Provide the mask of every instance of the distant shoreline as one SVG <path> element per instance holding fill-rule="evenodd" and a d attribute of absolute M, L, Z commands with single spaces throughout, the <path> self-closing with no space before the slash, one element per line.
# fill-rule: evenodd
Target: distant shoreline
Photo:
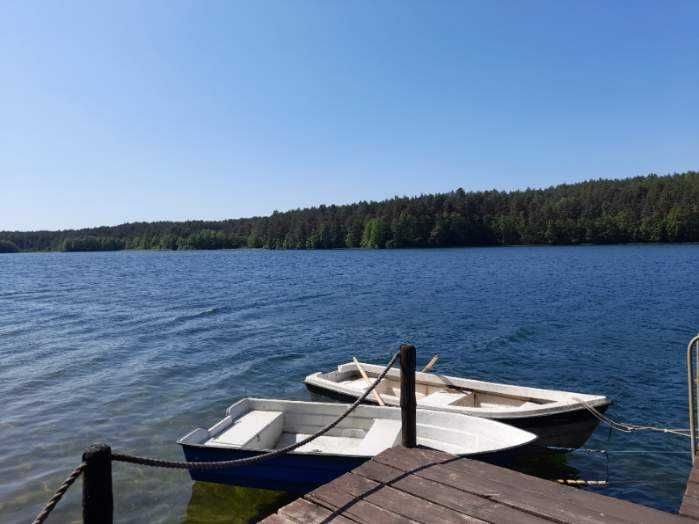
<path fill-rule="evenodd" d="M 22 232 L 16 231 L 0 231 L 0 252 L 160 250 L 211 250 L 248 248 L 287 249 L 319 249 L 362 248 L 375 249 L 473 247 L 527 245 L 598 245 L 640 243 L 699 243 L 699 172 L 690 172 L 662 176 L 652 175 L 619 180 L 597 180 L 510 192 L 492 191 L 466 192 L 462 189 L 446 193 L 394 198 L 378 202 L 362 202 L 340 206 L 332 205 L 273 213 L 269 216 L 216 221 L 142 222 L 75 230 Z"/>
<path fill-rule="evenodd" d="M 341 248 L 288 249 L 253 248 L 249 247 L 208 249 L 121 249 L 117 250 L 81 251 L 40 250 L 30 251 L 0 252 L 0 255 L 21 254 L 43 254 L 52 253 L 56 254 L 79 253 L 114 253 L 118 252 L 141 253 L 171 253 L 220 252 L 257 251 L 270 252 L 275 251 L 308 252 L 356 251 L 360 252 L 383 251 L 389 252 L 396 251 L 448 250 L 469 249 L 529 248 L 590 247 L 610 246 L 608 247 L 619 246 L 639 247 L 654 246 L 699 246 L 699 242 L 636 242 L 596 244 L 590 243 L 568 244 L 513 244 L 454 246 L 435 247 L 431 246 L 419 247 L 386 248 L 382 249 L 370 248 Z"/>

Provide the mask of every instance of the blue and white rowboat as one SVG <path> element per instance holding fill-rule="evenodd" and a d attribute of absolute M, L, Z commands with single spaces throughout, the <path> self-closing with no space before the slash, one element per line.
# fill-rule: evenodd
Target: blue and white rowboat
<path fill-rule="evenodd" d="M 189 470 L 193 480 L 303 493 L 311 490 L 353 469 L 382 451 L 401 442 L 401 413 L 399 408 L 360 405 L 332 430 L 290 453 L 247 466 L 213 470 Z M 224 418 L 209 429 L 198 428 L 178 440 L 188 461 L 224 461 L 260 455 L 302 440 L 313 434 L 345 412 L 346 404 L 245 398 L 230 406 Z M 417 410 L 417 435 L 418 445 L 458 455 L 498 462 L 506 461 L 514 450 L 533 442 L 537 438 L 533 434 L 495 421 L 454 413 Z"/>

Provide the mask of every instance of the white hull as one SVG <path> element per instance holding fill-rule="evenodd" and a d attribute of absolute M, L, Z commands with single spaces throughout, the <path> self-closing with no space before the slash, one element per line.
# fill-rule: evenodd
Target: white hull
<path fill-rule="evenodd" d="M 416 377 L 416 393 L 418 409 L 462 414 L 506 422 L 535 433 L 540 437 L 540 444 L 550 446 L 580 447 L 597 427 L 598 421 L 589 411 L 588 407 L 604 412 L 611 402 L 603 396 L 509 385 L 429 373 L 417 372 Z M 368 386 L 367 381 L 360 374 L 355 363 L 347 363 L 328 373 L 317 372 L 306 377 L 305 382 L 310 389 L 319 393 L 345 399 L 355 399 L 362 395 Z M 400 369 L 392 368 L 376 389 L 383 403 L 388 406 L 400 406 Z M 360 363 L 363 370 L 367 373 L 369 381 L 373 381 L 383 370 L 382 366 Z M 370 394 L 365 401 L 374 403 L 378 402 L 376 396 Z"/>
<path fill-rule="evenodd" d="M 207 430 L 198 428 L 181 439 L 180 443 L 216 448 L 229 448 L 253 451 L 278 449 L 301 440 L 314 433 L 343 413 L 348 407 L 344 404 L 247 398 L 236 403 L 228 408 L 226 417 Z M 497 422 L 455 413 L 439 412 L 417 409 L 417 440 L 419 445 L 462 456 L 499 452 L 528 444 L 535 440 L 536 436 L 528 432 Z M 372 457 L 384 450 L 400 443 L 401 413 L 398 408 L 361 405 L 326 434 L 295 450 L 292 454 L 317 454 L 335 456 Z"/>
<path fill-rule="evenodd" d="M 399 443 L 401 430 L 400 408 L 361 405 L 326 434 L 291 452 L 240 467 L 217 469 L 190 469 L 193 480 L 303 493 L 322 485 L 352 470 L 382 451 Z M 179 440 L 186 458 L 189 462 L 203 462 L 251 458 L 305 439 L 343 414 L 348 406 L 341 404 L 259 399 L 244 399 L 229 407 L 224 418 L 209 429 L 198 428 Z M 535 440 L 535 435 L 497 422 L 456 414 L 417 410 L 417 434 L 418 444 L 435 449 L 498 463 L 507 463 L 513 456 L 512 451 Z"/>

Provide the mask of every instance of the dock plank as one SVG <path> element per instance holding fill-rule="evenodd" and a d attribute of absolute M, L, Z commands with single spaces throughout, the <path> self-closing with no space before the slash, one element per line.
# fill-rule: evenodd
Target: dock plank
<path fill-rule="evenodd" d="M 267 524 L 298 524 L 298 521 L 290 520 L 279 514 L 273 514 L 265 519 L 264 522 Z"/>
<path fill-rule="evenodd" d="M 448 523 L 453 522 L 519 524 L 542 524 L 554 522 L 561 524 L 642 523 L 659 523 L 698 522 L 694 519 L 699 513 L 699 483 L 690 481 L 680 515 L 668 513 L 530 476 L 504 468 L 431 450 L 396 447 L 388 449 L 354 470 L 315 490 L 280 510 L 275 517 L 288 520 L 267 520 L 265 524 L 278 524 L 282 522 L 354 522 L 372 524 L 387 522 Z"/>
<path fill-rule="evenodd" d="M 351 473 L 343 476 L 325 487 L 331 488 L 325 491 L 332 493 L 334 497 L 339 498 L 346 505 L 359 498 L 412 521 L 423 523 L 441 523 L 446 524 L 458 522 L 480 523 L 482 521 L 473 517 L 413 496 L 389 486 L 369 479 L 360 475 Z M 348 496 L 348 500 L 342 500 L 342 496 Z M 318 495 L 318 489 L 313 494 Z"/>
<path fill-rule="evenodd" d="M 646 522 L 680 522 L 684 520 L 676 515 L 598 494 L 563 485 L 483 462 L 450 456 L 440 452 L 425 449 L 413 450 L 409 453 L 403 453 L 400 448 L 392 448 L 377 456 L 375 460 L 454 487 L 499 501 L 504 504 L 560 522 L 583 522 L 594 523 L 625 522 L 629 523 Z"/>
<path fill-rule="evenodd" d="M 695 463 L 689 476 L 679 513 L 684 516 L 699 520 L 699 457 L 695 457 Z"/>
<path fill-rule="evenodd" d="M 381 506 L 369 502 L 365 497 L 367 490 L 363 492 L 356 489 L 350 490 L 348 486 L 347 474 L 321 487 L 306 495 L 305 499 L 358 522 L 372 524 L 377 521 L 398 524 L 415 522 L 406 517 L 395 513 Z"/>
<path fill-rule="evenodd" d="M 291 522 L 298 523 L 318 524 L 322 523 L 351 524 L 353 521 L 324 507 L 303 498 L 300 498 L 281 508 L 277 515 L 287 519 Z"/>
<path fill-rule="evenodd" d="M 335 505 L 330 501 L 322 499 L 314 495 L 308 496 L 308 500 L 312 501 L 321 506 L 331 509 L 333 513 L 338 513 L 346 517 L 355 522 L 363 524 L 374 524 L 378 522 L 390 524 L 418 524 L 413 521 L 405 517 L 393 513 L 381 507 L 360 499 L 355 500 L 350 503 L 339 505 Z"/>
<path fill-rule="evenodd" d="M 692 496 L 688 496 L 686 492 L 683 498 L 679 513 L 690 518 L 699 519 L 699 498 Z"/>
<path fill-rule="evenodd" d="M 407 475 L 399 470 L 381 464 L 373 461 L 369 461 L 352 472 L 380 482 L 389 483 L 393 487 L 420 499 L 425 499 L 450 509 L 474 516 L 489 522 L 500 522 L 506 524 L 537 524 L 548 523 L 552 521 L 501 504 L 485 497 L 480 497 L 444 484 L 413 475 Z"/>

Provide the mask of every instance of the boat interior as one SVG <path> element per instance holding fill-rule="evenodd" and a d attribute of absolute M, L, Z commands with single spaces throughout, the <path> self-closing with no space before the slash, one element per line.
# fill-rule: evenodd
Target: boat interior
<path fill-rule="evenodd" d="M 254 409 L 234 420 L 219 432 L 212 432 L 213 436 L 206 441 L 206 446 L 231 447 L 258 450 L 282 448 L 302 440 L 321 429 L 321 417 L 274 410 Z M 400 439 L 401 421 L 380 419 L 372 421 L 358 419 L 344 424 L 340 424 L 322 436 L 296 450 L 300 453 L 310 453 L 314 452 L 336 454 L 363 455 L 371 456 L 397 444 Z"/>
<path fill-rule="evenodd" d="M 416 397 L 419 407 L 458 407 L 495 409 L 499 408 L 506 409 L 514 407 L 532 407 L 554 402 L 550 400 L 511 396 L 450 385 L 431 384 L 416 382 Z M 376 389 L 385 401 L 390 399 L 392 404 L 397 404 L 400 399 L 400 380 L 388 377 L 383 379 Z M 368 386 L 365 380 L 357 374 L 340 383 L 345 386 L 362 394 Z"/>
<path fill-rule="evenodd" d="M 243 399 L 229 408 L 228 415 L 208 430 L 199 428 L 182 439 L 182 444 L 197 444 L 209 447 L 263 450 L 279 449 L 304 439 L 313 434 L 332 421 L 347 408 L 342 404 L 315 403 L 258 399 Z M 297 449 L 293 453 L 314 453 L 371 457 L 400 442 L 401 434 L 400 410 L 363 405 L 357 408 L 353 413 L 324 435 Z M 509 447 L 508 435 L 498 434 L 498 428 L 486 429 L 454 425 L 446 413 L 423 412 L 417 423 L 418 444 L 456 454 L 478 453 L 496 447 Z M 524 435 L 514 435 L 520 439 Z"/>
<path fill-rule="evenodd" d="M 570 392 L 521 387 L 446 376 L 433 373 L 418 373 L 416 375 L 416 396 L 418 407 L 429 409 L 466 410 L 485 410 L 492 412 L 517 410 L 522 411 L 539 410 L 543 408 L 579 403 L 579 399 L 591 402 L 606 402 L 605 397 L 570 393 Z M 336 371 L 314 374 L 307 378 L 327 385 L 327 389 L 331 389 L 356 397 L 362 394 L 383 369 L 381 366 L 360 363 L 363 371 L 368 375 L 364 378 L 354 363 L 341 364 Z M 400 371 L 394 367 L 375 389 L 386 405 L 400 405 Z M 377 402 L 373 395 L 366 400 Z"/>

